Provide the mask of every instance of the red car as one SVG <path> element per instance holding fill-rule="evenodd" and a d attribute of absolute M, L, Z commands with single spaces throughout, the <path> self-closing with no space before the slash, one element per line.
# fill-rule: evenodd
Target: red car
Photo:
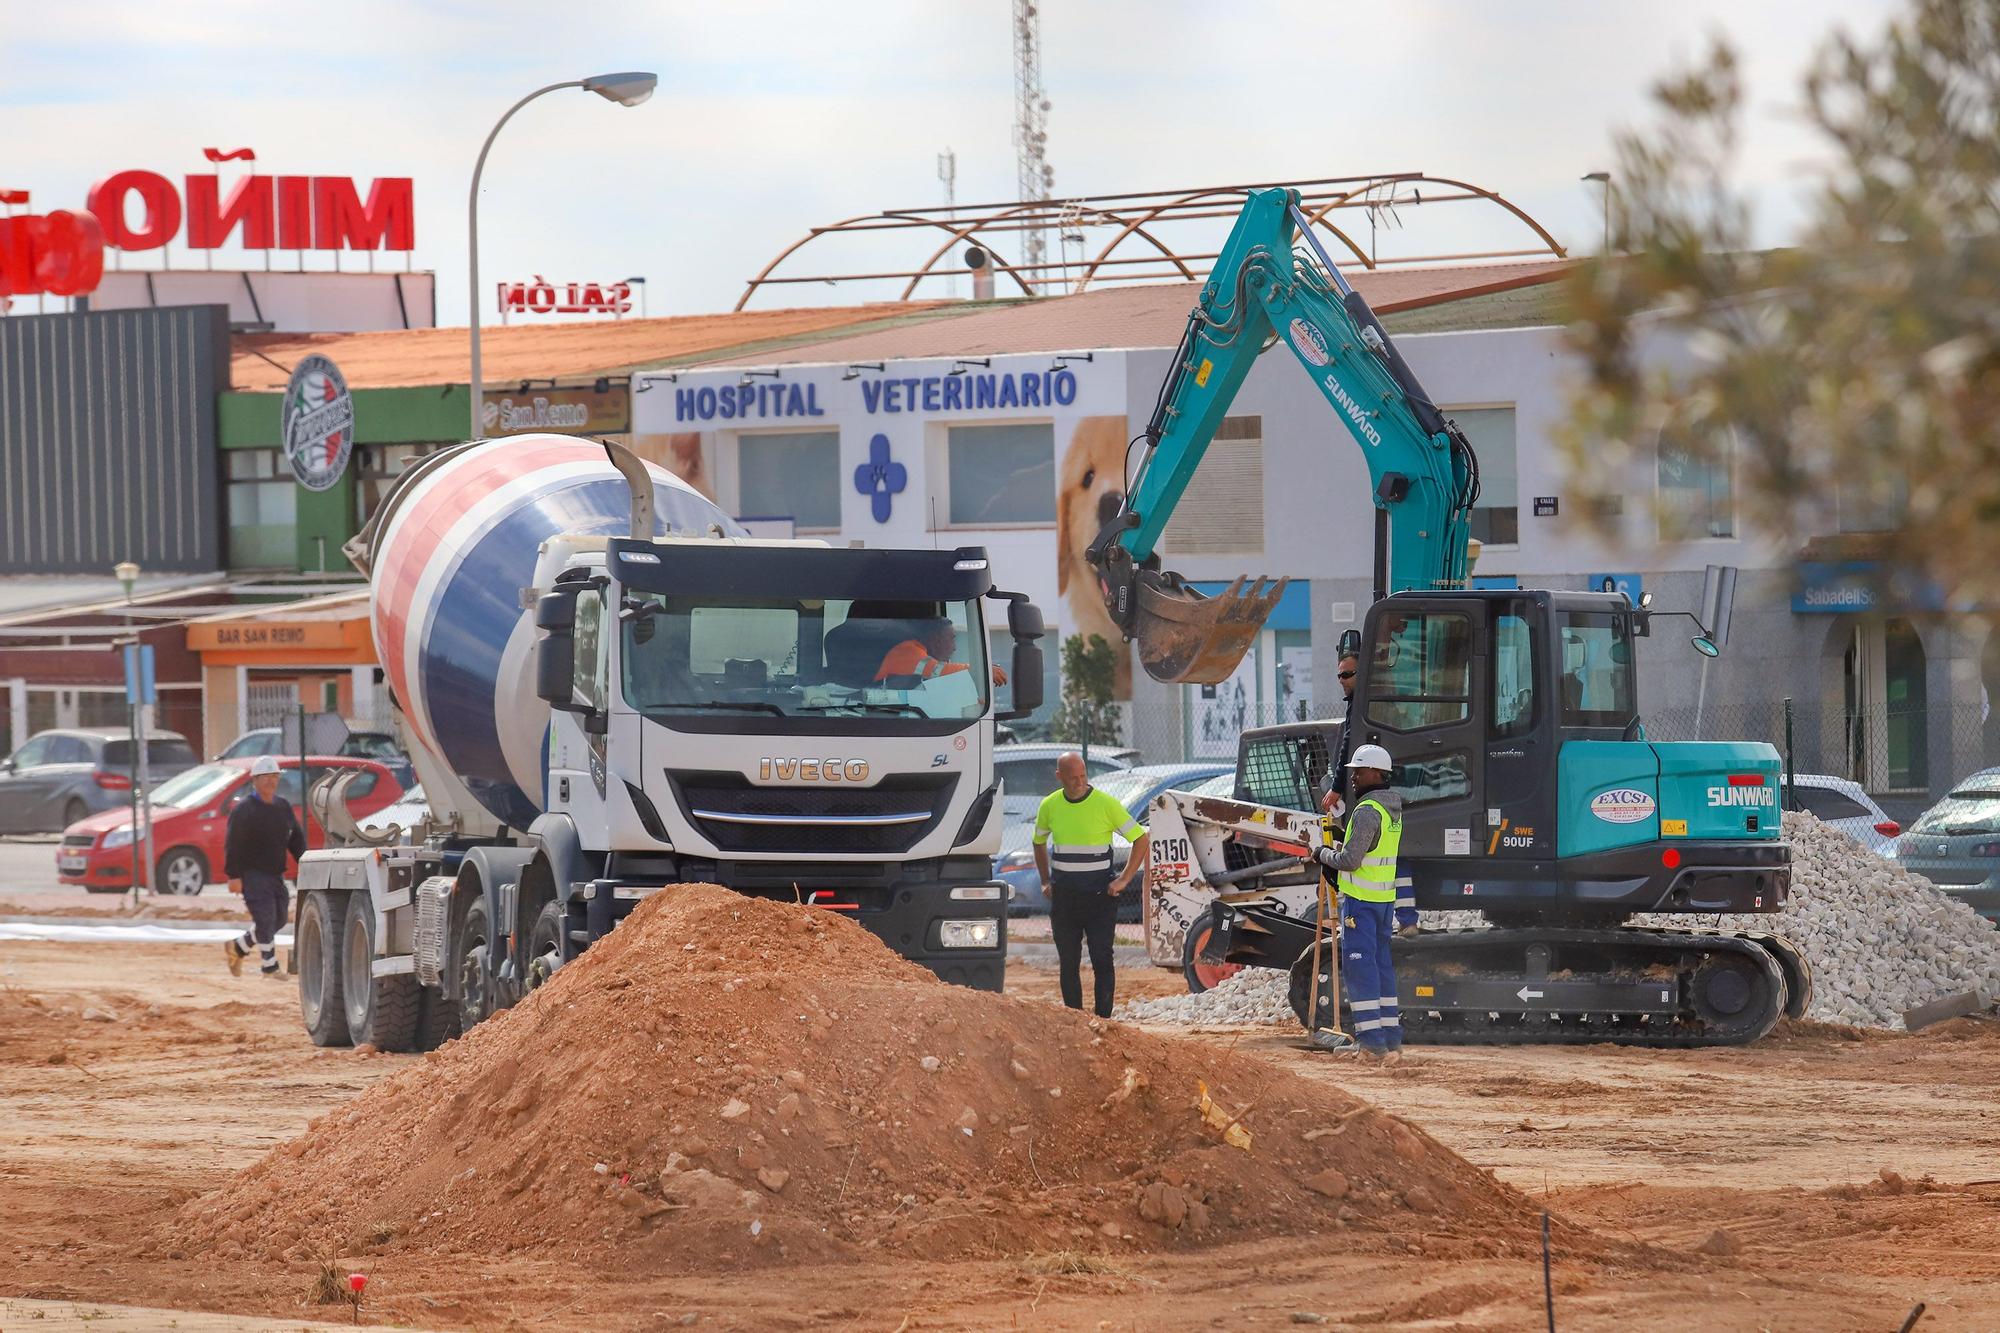
<path fill-rule="evenodd" d="M 157 869 L 152 884 L 161 893 L 197 894 L 206 883 L 221 882 L 227 817 L 237 800 L 249 795 L 251 757 L 200 765 L 159 784 L 153 791 L 152 837 Z M 129 810 L 119 809 L 90 816 L 67 827 L 57 850 L 59 880 L 95 892 L 123 892 L 133 883 L 132 819 Z M 308 758 L 315 782 L 328 769 L 358 769 L 364 773 L 349 789 L 349 809 L 360 819 L 396 802 L 404 793 L 390 769 L 376 761 L 339 756 Z M 324 846 L 324 830 L 304 813 L 297 757 L 280 758 L 279 792 L 305 823 L 308 847 Z"/>

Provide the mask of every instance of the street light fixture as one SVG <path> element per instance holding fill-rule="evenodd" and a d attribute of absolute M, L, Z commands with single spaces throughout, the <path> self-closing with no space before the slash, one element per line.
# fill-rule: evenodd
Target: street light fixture
<path fill-rule="evenodd" d="M 478 238 L 478 204 L 480 183 L 486 158 L 497 135 L 514 114 L 529 102 L 548 93 L 567 88 L 582 88 L 626 107 L 639 105 L 651 96 L 657 85 L 657 75 L 650 72 L 617 72 L 548 85 L 523 97 L 507 110 L 486 137 L 476 161 L 469 192 L 468 222 L 470 283 L 469 296 L 470 352 L 470 439 L 479 439 L 482 433 L 483 382 L 482 378 Z"/>
<path fill-rule="evenodd" d="M 1604 171 L 1593 171 L 1580 178 L 1582 182 L 1597 182 L 1603 189 L 1603 223 L 1604 231 L 1603 254 L 1610 254 L 1610 231 L 1609 214 L 1611 198 L 1611 173 Z"/>
<path fill-rule="evenodd" d="M 641 318 L 647 318 L 647 279 L 643 276 L 629 276 L 623 280 L 628 286 L 638 287 L 641 300 Z"/>

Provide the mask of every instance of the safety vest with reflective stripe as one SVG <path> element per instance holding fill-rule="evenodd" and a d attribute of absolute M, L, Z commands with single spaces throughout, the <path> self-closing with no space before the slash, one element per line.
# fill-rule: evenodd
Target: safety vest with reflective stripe
<path fill-rule="evenodd" d="M 1342 894 L 1364 901 L 1394 904 L 1396 897 L 1396 866 L 1402 828 L 1400 819 L 1395 818 L 1380 801 L 1370 797 L 1357 802 L 1354 813 L 1367 806 L 1373 806 L 1381 823 L 1376 845 L 1355 870 L 1337 872 L 1337 885 Z M 1349 817 L 1348 837 L 1352 837 L 1353 816 Z"/>

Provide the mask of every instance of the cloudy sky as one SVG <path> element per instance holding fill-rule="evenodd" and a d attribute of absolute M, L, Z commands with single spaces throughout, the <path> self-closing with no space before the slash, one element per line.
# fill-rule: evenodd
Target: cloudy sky
<path fill-rule="evenodd" d="M 545 84 L 607 70 L 658 70 L 662 90 L 631 110 L 570 90 L 530 105 L 504 131 L 486 168 L 481 210 L 483 285 L 498 279 L 606 280 L 646 274 L 652 314 L 727 310 L 763 263 L 811 226 L 890 207 L 940 203 L 937 154 L 956 151 L 960 201 L 1014 199 L 1011 7 L 1007 0 L 875 0 L 874 4 L 613 0 L 564 5 L 503 0 L 361 0 L 305 10 L 233 1 L 1 0 L 3 187 L 32 189 L 35 209 L 81 205 L 93 180 L 122 168 L 207 173 L 203 147 L 255 147 L 263 172 L 415 178 L 417 266 L 438 271 L 440 323 L 465 322 L 465 193 L 481 139 L 514 98 Z M 1363 5 L 1334 0 L 1041 0 L 1050 154 L 1058 196 L 1414 170 L 1474 181 L 1508 195 L 1580 250 L 1597 244 L 1600 197 L 1578 177 L 1608 165 L 1611 133 L 1647 119 L 1646 87 L 1720 33 L 1742 53 L 1753 106 L 1743 162 L 1767 242 L 1786 239 L 1813 147 L 1797 113 L 1799 72 L 1833 28 L 1872 34 L 1897 7 L 1883 0 L 1799 0 L 1783 5 L 1723 0 L 1415 0 Z M 1384 252 L 1515 248 L 1526 238 L 1502 214 L 1404 210 Z M 820 242 L 814 265 L 911 267 L 920 256 Z M 757 298 L 757 305 L 826 304 L 885 292 L 811 286 Z M 202 262 L 175 244 L 176 267 Z"/>

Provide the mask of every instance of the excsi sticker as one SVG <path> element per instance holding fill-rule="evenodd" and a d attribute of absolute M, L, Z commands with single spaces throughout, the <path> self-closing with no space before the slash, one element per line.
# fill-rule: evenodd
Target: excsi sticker
<path fill-rule="evenodd" d="M 1651 818 L 1657 809 L 1653 795 L 1641 790 L 1630 788 L 1617 788 L 1600 793 L 1591 801 L 1590 808 L 1593 815 L 1603 821 L 1618 824 L 1637 823 Z"/>
<path fill-rule="evenodd" d="M 1316 326 L 1301 318 L 1295 318 L 1290 321 L 1288 328 L 1294 346 L 1301 357 L 1315 367 L 1325 367 L 1330 361 L 1330 352 L 1325 336 Z"/>

